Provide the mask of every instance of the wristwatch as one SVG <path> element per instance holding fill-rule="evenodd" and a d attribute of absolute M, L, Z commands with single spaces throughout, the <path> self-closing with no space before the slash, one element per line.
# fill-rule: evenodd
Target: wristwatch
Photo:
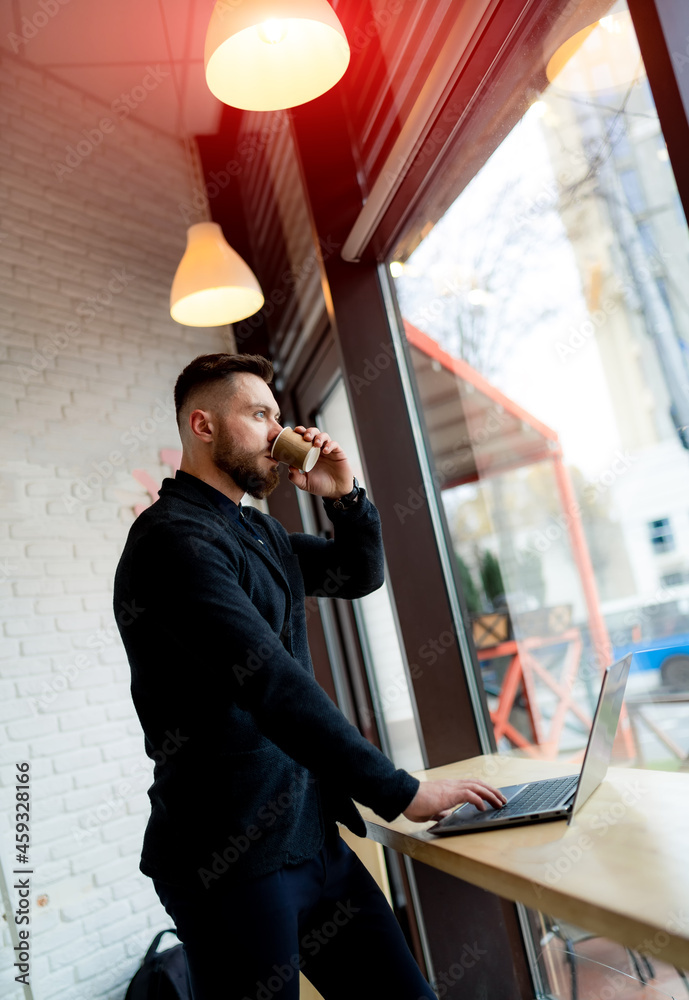
<path fill-rule="evenodd" d="M 353 506 L 358 502 L 360 490 L 358 481 L 354 476 L 353 483 L 353 489 L 347 494 L 334 501 L 333 506 L 336 509 L 340 510 L 347 509 Z"/>

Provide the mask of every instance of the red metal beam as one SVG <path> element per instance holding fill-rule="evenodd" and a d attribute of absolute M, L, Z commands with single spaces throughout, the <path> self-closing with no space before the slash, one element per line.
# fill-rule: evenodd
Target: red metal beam
<path fill-rule="evenodd" d="M 416 347 L 432 360 L 436 360 L 447 370 L 475 388 L 497 405 L 501 407 L 517 419 L 527 424 L 546 439 L 558 442 L 558 435 L 555 431 L 538 420 L 490 383 L 466 362 L 454 357 L 443 350 L 437 342 L 404 319 L 404 325 L 406 337 L 409 343 Z"/>

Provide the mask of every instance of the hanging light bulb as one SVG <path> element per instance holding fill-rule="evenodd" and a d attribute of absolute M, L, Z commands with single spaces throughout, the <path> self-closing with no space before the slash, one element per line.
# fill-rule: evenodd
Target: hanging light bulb
<path fill-rule="evenodd" d="M 285 39 L 287 32 L 287 26 L 285 21 L 271 18 L 257 26 L 259 36 L 265 44 L 277 44 Z"/>
<path fill-rule="evenodd" d="M 569 93 L 594 93 L 627 86 L 646 75 L 631 17 L 627 10 L 618 10 L 583 28 L 560 45 L 546 64 L 546 75 L 549 81 L 559 89 Z"/>
<path fill-rule="evenodd" d="M 187 247 L 174 277 L 170 298 L 170 312 L 173 319 L 182 324 L 198 327 L 217 326 L 240 321 L 257 312 L 264 304 L 264 297 L 258 282 L 250 268 L 226 241 L 219 224 L 212 222 L 200 222 L 189 227 L 187 234 Z"/>
<path fill-rule="evenodd" d="M 295 107 L 322 95 L 339 81 L 348 66 L 350 51 L 342 25 L 327 0 L 247 0 L 235 6 L 224 0 L 218 0 L 211 16 L 205 43 L 205 67 L 207 84 L 212 93 L 225 104 L 245 110 L 266 111 Z"/>

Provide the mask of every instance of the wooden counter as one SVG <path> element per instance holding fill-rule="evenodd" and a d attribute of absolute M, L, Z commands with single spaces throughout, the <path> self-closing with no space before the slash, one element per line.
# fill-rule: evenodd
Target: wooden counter
<path fill-rule="evenodd" d="M 415 824 L 402 817 L 389 824 L 364 807 L 360 807 L 371 839 L 503 897 L 521 903 L 684 969 L 689 969 L 689 774 L 611 767 L 605 780 L 578 813 L 571 825 L 559 821 L 439 838 L 425 832 L 433 823 Z M 510 758 L 506 756 L 484 756 L 414 774 L 421 780 L 473 776 L 499 787 L 531 779 L 563 775 L 577 771 L 571 764 Z"/>

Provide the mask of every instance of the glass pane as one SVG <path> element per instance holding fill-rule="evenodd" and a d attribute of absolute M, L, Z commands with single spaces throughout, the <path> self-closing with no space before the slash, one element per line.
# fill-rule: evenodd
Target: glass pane
<path fill-rule="evenodd" d="M 631 651 L 635 653 L 612 763 L 668 769 L 687 766 L 689 744 L 689 237 L 652 96 L 625 3 L 600 4 L 602 19 L 571 40 L 561 24 L 551 29 L 567 51 L 525 46 L 536 65 L 523 66 L 517 53 L 506 70 L 518 81 L 551 81 L 538 92 L 520 82 L 527 111 L 513 127 L 482 135 L 492 155 L 451 203 L 451 192 L 434 190 L 435 204 L 451 205 L 435 225 L 405 236 L 402 245 L 417 247 L 406 260 L 390 262 L 435 476 L 443 503 L 498 748 L 502 752 L 581 763 L 605 665 Z M 641 974 L 621 947 L 531 912 L 530 920 L 543 926 L 540 964 L 554 996 L 572 997 L 572 970 L 579 982 L 577 996 L 637 996 Z M 646 996 L 686 995 L 686 987 L 673 969 L 662 982 L 646 969 Z M 576 30 L 582 29 L 584 5 L 572 4 L 564 12 Z M 493 99 L 491 121 L 500 116 Z"/>
<path fill-rule="evenodd" d="M 400 643 L 388 584 L 384 583 L 383 587 L 362 599 L 353 602 L 365 659 L 373 701 L 384 748 L 397 767 L 413 770 L 422 769 L 424 765 L 406 665 Z M 352 419 L 343 383 L 340 378 L 317 417 L 318 425 L 342 446 L 361 485 L 366 487 Z M 373 499 L 367 487 L 367 494 Z"/>
<path fill-rule="evenodd" d="M 549 995 L 558 1000 L 571 1000 L 595 997 L 599 1000 L 636 1000 L 640 996 L 649 1000 L 686 997 L 689 990 L 689 980 L 685 973 L 662 961 L 654 954 L 644 955 L 611 941 L 592 935 L 581 929 L 540 913 L 539 920 L 538 962 L 550 986 Z"/>
<path fill-rule="evenodd" d="M 603 665 L 630 650 L 657 650 L 634 661 L 627 694 L 634 707 L 624 715 L 616 754 L 639 765 L 677 768 L 689 749 L 689 366 L 688 240 L 686 223 L 676 212 L 677 192 L 652 97 L 625 6 L 618 2 L 542 93 L 406 262 L 395 264 L 396 286 L 434 462 L 472 622 L 473 635 L 500 747 L 548 757 L 580 754 L 585 746 Z"/>

